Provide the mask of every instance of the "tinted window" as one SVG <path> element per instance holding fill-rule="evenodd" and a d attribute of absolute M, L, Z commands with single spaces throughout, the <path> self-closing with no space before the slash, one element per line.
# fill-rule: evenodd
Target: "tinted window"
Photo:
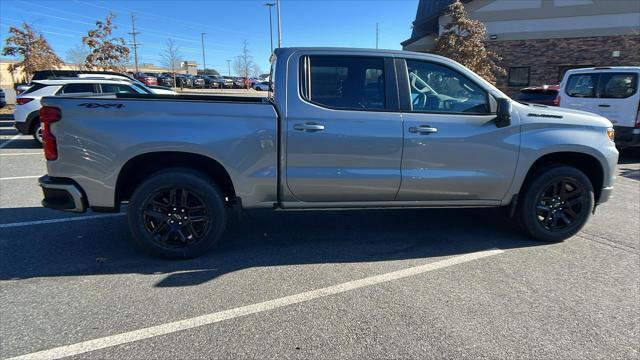
<path fill-rule="evenodd" d="M 638 87 L 638 78 L 637 74 L 631 73 L 601 73 L 599 83 L 599 97 L 604 98 L 626 98 L 635 94 Z"/>
<path fill-rule="evenodd" d="M 477 85 L 459 73 L 446 67 L 437 64 L 426 62 L 408 60 L 407 64 L 412 106 L 413 111 L 464 113 L 488 113 L 487 93 Z"/>
<path fill-rule="evenodd" d="M 384 62 L 382 58 L 312 56 L 308 60 L 309 71 L 303 85 L 303 96 L 308 100 L 332 108 L 373 110 L 374 109 L 385 109 Z"/>
<path fill-rule="evenodd" d="M 595 87 L 597 76 L 596 74 L 574 74 L 569 76 L 565 90 L 566 94 L 572 97 L 576 97 L 591 98 L 595 97 Z"/>
<path fill-rule="evenodd" d="M 75 93 L 93 93 L 94 91 L 94 84 L 84 83 L 77 83 L 73 84 L 68 84 L 64 86 L 62 93 L 66 94 Z"/>
<path fill-rule="evenodd" d="M 102 92 L 105 93 L 124 93 L 133 94 L 138 92 L 134 91 L 131 87 L 125 85 L 113 84 L 101 84 Z"/>
<path fill-rule="evenodd" d="M 23 92 L 23 94 L 27 94 L 32 93 L 48 86 L 48 85 L 41 84 L 39 83 L 35 83 L 27 90 Z"/>

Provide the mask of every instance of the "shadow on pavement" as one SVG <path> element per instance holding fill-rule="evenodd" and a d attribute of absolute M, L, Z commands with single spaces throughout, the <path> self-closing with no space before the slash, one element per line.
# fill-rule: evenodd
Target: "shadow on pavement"
<path fill-rule="evenodd" d="M 494 248 L 507 249 L 541 245 L 524 237 L 515 231 L 503 214 L 498 209 L 411 209 L 407 210 L 354 210 L 279 212 L 263 211 L 249 212 L 242 221 L 231 221 L 221 242 L 208 254 L 198 259 L 179 261 L 167 261 L 149 257 L 135 247 L 130 237 L 124 217 L 0 229 L 0 280 L 21 279 L 36 277 L 75 276 L 132 273 L 168 275 L 155 285 L 161 287 L 193 286 L 207 282 L 225 274 L 248 268 L 301 264 L 370 262 L 427 258 L 469 253 Z M 17 209 L 0 209 L 1 215 Z"/>
<path fill-rule="evenodd" d="M 34 139 L 30 136 L 29 138 L 21 138 L 13 140 L 5 146 L 4 145 L 3 149 L 35 149 L 39 150 L 43 148 L 40 144 L 36 143 Z"/>

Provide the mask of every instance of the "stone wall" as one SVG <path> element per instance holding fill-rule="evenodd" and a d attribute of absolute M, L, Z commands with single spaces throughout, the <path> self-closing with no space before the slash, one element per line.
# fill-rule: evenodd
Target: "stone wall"
<path fill-rule="evenodd" d="M 512 97 L 524 86 L 508 86 L 508 68 L 513 67 L 530 67 L 530 77 L 529 86 L 552 85 L 560 83 L 558 78 L 561 67 L 586 65 L 591 66 L 640 66 L 640 35 L 621 35 L 614 36 L 571 38 L 538 39 L 505 41 L 488 41 L 486 44 L 488 48 L 492 49 L 502 57 L 500 64 L 507 72 L 507 74 L 498 78 L 497 87 Z M 619 52 L 618 56 L 614 56 L 614 51 Z"/>

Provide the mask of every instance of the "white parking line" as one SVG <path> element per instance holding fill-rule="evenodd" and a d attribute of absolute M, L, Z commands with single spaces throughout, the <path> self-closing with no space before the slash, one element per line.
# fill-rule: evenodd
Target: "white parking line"
<path fill-rule="evenodd" d="M 42 176 L 43 175 L 34 175 L 32 176 L 24 176 L 12 177 L 8 177 L 0 178 L 0 180 L 14 180 L 23 179 L 38 178 Z"/>
<path fill-rule="evenodd" d="M 15 357 L 8 360 L 25 359 L 57 359 L 133 342 L 228 320 L 247 315 L 259 313 L 291 305 L 305 302 L 358 289 L 417 275 L 490 256 L 496 255 L 505 252 L 499 249 L 493 249 L 484 251 L 466 254 L 427 264 L 347 282 L 323 288 L 292 295 L 263 302 L 222 311 L 191 318 L 150 327 L 73 344 L 27 354 Z"/>
<path fill-rule="evenodd" d="M 16 135 L 4 142 L 5 143 L 0 144 L 0 149 L 3 148 L 13 141 L 17 139 L 22 136 L 22 134 L 18 134 Z"/>
<path fill-rule="evenodd" d="M 7 228 L 27 226 L 36 225 L 56 223 L 85 220 L 104 218 L 123 216 L 126 213 L 117 213 L 113 214 L 105 214 L 84 216 L 80 216 L 68 218 L 53 219 L 45 220 L 41 220 L 21 222 L 2 224 L 0 224 L 0 228 Z"/>
<path fill-rule="evenodd" d="M 0 156 L 13 156 L 30 155 L 38 155 L 43 156 L 43 152 L 28 152 L 26 153 L 8 153 L 0 154 Z"/>

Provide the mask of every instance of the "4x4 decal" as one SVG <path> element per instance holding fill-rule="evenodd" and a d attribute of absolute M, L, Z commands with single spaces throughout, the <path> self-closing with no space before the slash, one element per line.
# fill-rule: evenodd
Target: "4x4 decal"
<path fill-rule="evenodd" d="M 122 104 L 108 104 L 90 103 L 82 103 L 77 105 L 78 106 L 82 106 L 88 108 L 122 108 L 126 105 Z"/>

